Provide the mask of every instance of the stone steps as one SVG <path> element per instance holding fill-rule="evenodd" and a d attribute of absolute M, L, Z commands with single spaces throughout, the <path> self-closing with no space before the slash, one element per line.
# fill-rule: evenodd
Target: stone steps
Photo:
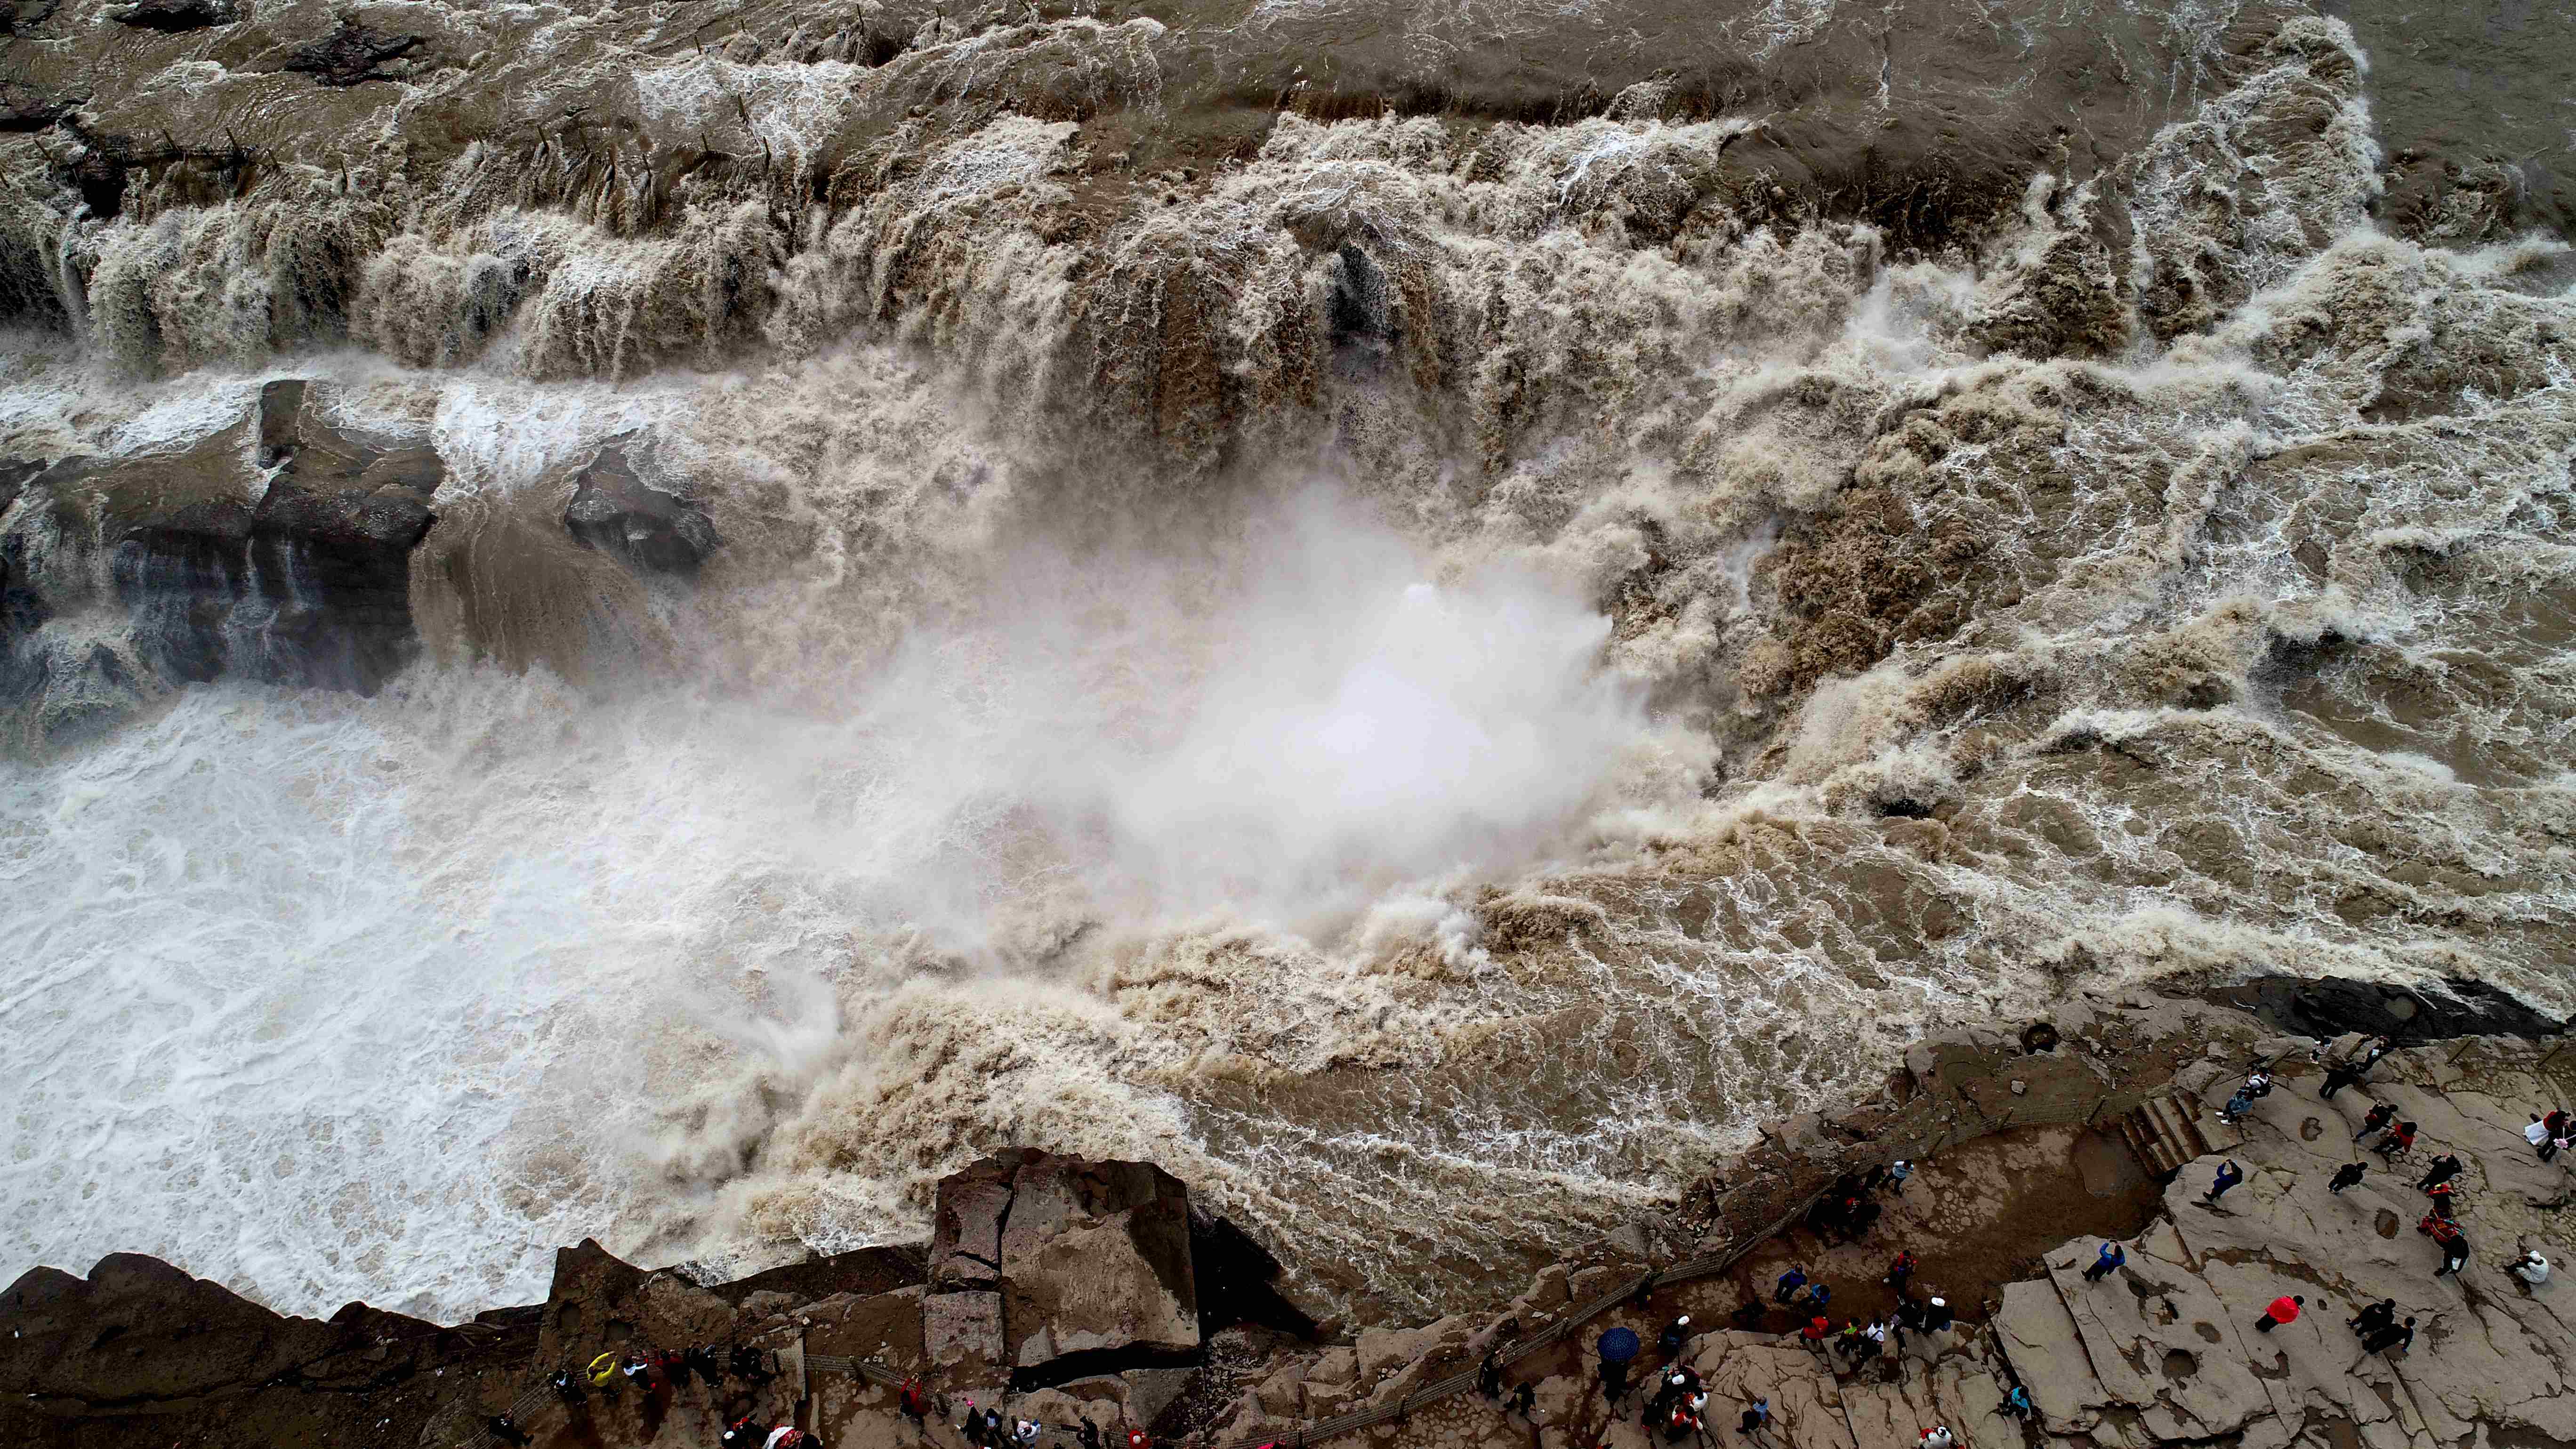
<path fill-rule="evenodd" d="M 2198 1157 L 2232 1147 L 2242 1140 L 2240 1134 L 2203 1112 L 2196 1097 L 2179 1089 L 2168 1089 L 2146 1098 L 2139 1106 L 2115 1120 L 2115 1130 L 2150 1174 L 2162 1179 Z"/>

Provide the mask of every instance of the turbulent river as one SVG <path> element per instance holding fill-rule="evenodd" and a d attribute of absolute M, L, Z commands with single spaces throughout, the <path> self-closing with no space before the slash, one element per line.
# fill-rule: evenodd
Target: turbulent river
<path fill-rule="evenodd" d="M 1664 1200 L 1768 1119 L 1879 1080 L 1926 1025 L 2040 1010 L 2063 993 L 2271 971 L 2487 981 L 2565 1013 L 2576 898 L 2576 278 L 2547 135 L 2465 143 L 2415 71 L 2378 83 L 2355 17 L 2277 8 L 1871 10 L 1462 7 L 1034 8 L 531 6 L 172 4 L 150 25 L 93 3 L 18 4 L 4 55 L 0 362 L 0 1070 L 12 1084 L 0 1271 L 144 1250 L 296 1312 L 365 1299 L 436 1316 L 538 1297 L 559 1243 L 725 1267 L 922 1235 L 936 1177 L 1006 1143 L 1158 1161 L 1275 1245 L 1319 1304 L 1402 1318 L 1481 1295 Z M 314 433 L 435 453 L 434 521 L 400 559 L 399 666 L 365 679 L 174 667 L 173 629 L 266 659 L 279 610 L 178 623 L 166 568 L 276 477 L 261 398 L 302 379 Z M 646 570 L 567 534 L 568 479 L 613 446 L 721 539 L 694 572 Z M 301 573 L 258 586 L 327 620 L 335 579 Z M 2564 51 L 2515 31 L 2504 90 L 2564 87 L 2515 67 Z"/>

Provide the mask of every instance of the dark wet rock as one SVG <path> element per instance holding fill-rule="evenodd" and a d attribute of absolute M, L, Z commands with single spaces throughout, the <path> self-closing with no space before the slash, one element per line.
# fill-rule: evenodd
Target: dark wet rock
<path fill-rule="evenodd" d="M 230 677 L 373 692 L 418 650 L 409 601 L 410 556 L 434 522 L 430 503 L 445 470 L 431 449 L 358 436 L 319 417 L 302 383 L 277 382 L 241 422 L 177 451 L 114 459 L 73 456 L 28 477 L 22 464 L 0 474 L 0 486 L 15 496 L 0 541 L 0 707 L 33 711 L 47 740 L 135 705 L 160 688 Z M 109 610 L 122 615 L 123 627 L 100 632 Z M 77 619 L 80 633 L 51 639 Z"/>
<path fill-rule="evenodd" d="M 385 1351 L 391 1343 L 437 1333 L 432 1325 L 353 1303 L 327 1322 L 281 1315 L 151 1257 L 119 1253 L 100 1260 L 86 1279 L 43 1266 L 23 1274 L 0 1298 L 0 1393 L 9 1397 L 60 1396 L 103 1407 L 217 1394 L 281 1381 L 321 1387 L 352 1387 L 390 1381 L 411 1371 L 411 1356 Z"/>
<path fill-rule="evenodd" d="M 1401 343 L 1401 329 L 1393 313 L 1390 283 L 1381 269 L 1356 245 L 1345 243 L 1338 250 L 1333 263 L 1333 282 L 1327 305 L 1327 319 L 1336 370 L 1346 376 L 1366 377 L 1374 374 Z"/>
<path fill-rule="evenodd" d="M 1285 1267 L 1271 1251 L 1230 1220 L 1193 1206 L 1191 1213 L 1191 1256 L 1202 1340 L 1240 1324 L 1254 1324 L 1310 1341 L 1318 1335 L 1319 1324 L 1307 1311 L 1282 1293 L 1277 1285 Z"/>
<path fill-rule="evenodd" d="M 0 134 L 38 132 L 56 125 L 72 109 L 69 101 L 19 81 L 0 79 Z"/>
<path fill-rule="evenodd" d="M 585 546 L 613 555 L 642 571 L 692 577 L 720 542 L 702 505 L 693 498 L 652 486 L 639 475 L 634 451 L 641 445 L 631 434 L 604 445 L 592 459 L 569 466 L 550 481 L 559 486 L 568 481 L 573 491 L 564 514 L 564 525 L 573 538 Z"/>
<path fill-rule="evenodd" d="M 379 30 L 344 16 L 339 29 L 327 37 L 293 50 L 281 66 L 286 71 L 312 75 L 321 86 L 348 87 L 370 81 L 402 79 L 415 69 L 405 61 L 427 42 L 424 36 Z"/>
<path fill-rule="evenodd" d="M 137 0 L 132 4 L 109 12 L 109 18 L 127 26 L 173 34 L 233 23 L 239 18 L 233 8 L 221 0 Z"/>
<path fill-rule="evenodd" d="M 2263 977 L 2206 992 L 2207 999 L 2239 1009 L 2281 1030 L 2305 1036 L 2332 1038 L 2356 1031 L 2387 1036 L 2402 1047 L 2472 1035 L 2513 1035 L 2537 1039 L 2562 1033 L 2572 1024 L 2534 1010 L 2499 989 L 2480 982 L 2456 979 L 2420 987 L 2342 978 Z"/>

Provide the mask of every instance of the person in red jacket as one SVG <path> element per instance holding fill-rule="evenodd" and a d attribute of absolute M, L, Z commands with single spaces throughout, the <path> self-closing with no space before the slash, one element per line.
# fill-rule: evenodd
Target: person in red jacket
<path fill-rule="evenodd" d="M 2278 1297 L 2268 1306 L 2266 1314 L 2256 1323 L 2257 1331 L 2267 1333 L 2276 1327 L 2295 1321 L 2304 1303 L 2303 1295 Z"/>

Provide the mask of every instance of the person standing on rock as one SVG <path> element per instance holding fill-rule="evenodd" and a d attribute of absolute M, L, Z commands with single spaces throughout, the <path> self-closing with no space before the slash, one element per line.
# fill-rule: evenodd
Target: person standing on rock
<path fill-rule="evenodd" d="M 2417 1137 L 2417 1124 L 2411 1121 L 2401 1121 L 2385 1133 L 2380 1141 L 2372 1150 L 2382 1156 L 2384 1162 L 2392 1163 L 2396 1155 L 2410 1151 Z"/>
<path fill-rule="evenodd" d="M 516 1423 L 508 1412 L 491 1417 L 486 1427 L 493 1437 L 518 1449 L 531 1449 L 533 1441 Z"/>
<path fill-rule="evenodd" d="M 2237 1125 L 2251 1108 L 2252 1100 L 2240 1089 L 2218 1110 L 2219 1121 L 2231 1126 Z"/>
<path fill-rule="evenodd" d="M 1534 1381 L 1524 1381 L 1515 1388 L 1510 1398 L 1507 1412 L 1516 1413 L 1533 1428 L 1537 1428 L 1534 1416 L 1535 1392 Z"/>
<path fill-rule="evenodd" d="M 2106 1240 L 2101 1244 L 2096 1261 L 2084 1271 L 2082 1276 L 2089 1283 L 2097 1282 L 2125 1263 L 2125 1251 L 2117 1243 Z"/>
<path fill-rule="evenodd" d="M 2357 1143 L 2367 1136 L 2384 1128 L 2394 1118 L 2395 1108 L 2391 1103 L 2380 1102 L 2374 1104 L 2364 1118 L 2359 1128 L 2353 1135 L 2352 1140 Z"/>
<path fill-rule="evenodd" d="M 2448 1182 L 2463 1170 L 2464 1165 L 2461 1159 L 2454 1154 L 2444 1153 L 2433 1158 L 2427 1165 L 2427 1171 L 2416 1185 L 2419 1190 L 2428 1192 L 2437 1186 Z"/>
<path fill-rule="evenodd" d="M 1919 1442 L 1919 1449 L 1955 1449 L 1956 1437 L 1947 1426 L 1936 1426 L 1922 1432 Z"/>
<path fill-rule="evenodd" d="M 1625 1361 L 1614 1361 L 1604 1358 L 1597 1373 L 1603 1390 L 1605 1405 L 1615 1412 L 1616 1406 L 1625 1396 L 1629 1387 L 1629 1364 Z"/>
<path fill-rule="evenodd" d="M 1923 1331 L 1927 1335 L 1942 1333 L 1951 1327 L 1955 1319 L 1955 1313 L 1941 1296 L 1934 1296 L 1928 1302 Z"/>
<path fill-rule="evenodd" d="M 1905 1185 L 1914 1170 L 1910 1160 L 1898 1159 L 1889 1166 L 1887 1174 L 1890 1191 L 1892 1195 L 1902 1196 Z"/>
<path fill-rule="evenodd" d="M 1806 1289 L 1805 1301 L 1808 1307 L 1818 1310 L 1824 1309 L 1830 1302 L 1833 1293 L 1829 1286 L 1819 1281 L 1810 1283 Z"/>
<path fill-rule="evenodd" d="M 2361 1084 L 2366 1078 L 2363 1070 L 2345 1064 L 2336 1064 L 2328 1066 L 2320 1093 L 2320 1100 L 2331 1100 L 2335 1094 L 2346 1087 Z"/>
<path fill-rule="evenodd" d="M 2359 1184 L 2365 1176 L 2365 1167 L 2357 1162 L 2349 1162 L 2340 1167 L 2329 1182 L 2330 1192 L 2339 1196 L 2345 1189 Z"/>
<path fill-rule="evenodd" d="M 1763 1431 L 1770 1420 L 1770 1407 L 1766 1398 L 1757 1398 L 1744 1411 L 1739 1419 L 1739 1433 L 1749 1439 Z"/>
<path fill-rule="evenodd" d="M 2395 1320 L 2396 1305 L 2393 1299 L 2384 1299 L 2378 1303 L 2364 1308 L 2353 1318 L 2348 1321 L 2348 1327 L 2365 1338 L 2374 1333 L 2391 1325 Z"/>
<path fill-rule="evenodd" d="M 2034 1414 L 2034 1407 L 2026 1386 L 2016 1383 L 1997 1407 L 1996 1413 L 2009 1415 L 2017 1420 L 2026 1421 Z"/>
<path fill-rule="evenodd" d="M 1900 1297 L 1904 1294 L 1911 1276 L 1917 1267 L 1917 1257 L 1910 1251 L 1900 1250 L 1891 1262 L 1890 1272 L 1883 1281 L 1893 1286 Z"/>
<path fill-rule="evenodd" d="M 1666 1361 L 1671 1361 L 1680 1355 L 1692 1336 L 1691 1318 L 1686 1314 L 1678 1317 L 1663 1328 L 1658 1338 L 1658 1351 Z"/>
<path fill-rule="evenodd" d="M 1808 1277 L 1802 1265 L 1793 1265 L 1779 1276 L 1775 1285 L 1774 1302 L 1788 1303 L 1808 1282 Z"/>
<path fill-rule="evenodd" d="M 2363 1070 L 2368 1070 L 2393 1049 L 2393 1041 L 2389 1036 L 2381 1035 L 2371 1041 L 2361 1063 Z"/>
<path fill-rule="evenodd" d="M 2443 1262 L 2433 1275 L 2437 1277 L 2447 1274 L 2456 1276 L 2469 1259 L 2471 1250 L 2468 1240 L 2456 1227 L 2446 1225 L 2447 1230 L 2436 1230 L 2435 1237 L 2442 1247 L 2444 1255 Z"/>
<path fill-rule="evenodd" d="M 2256 1328 L 2258 1332 L 2269 1333 L 2275 1328 L 2296 1320 L 2304 1303 L 2304 1295 L 2285 1295 L 2275 1299 L 2268 1307 L 2265 1314 L 2257 1321 Z"/>
<path fill-rule="evenodd" d="M 2223 1160 L 2216 1170 L 2212 1186 L 2203 1196 L 2201 1200 L 2205 1205 L 2215 1207 L 2227 1192 L 2243 1181 L 2244 1175 L 2241 1168 L 2232 1160 Z"/>
<path fill-rule="evenodd" d="M 2363 1342 L 2363 1351 L 2366 1355 L 2383 1353 L 2392 1348 L 2404 1348 L 2411 1347 L 2417 1320 L 2410 1316 L 2404 1320 L 2402 1326 L 2389 1326 L 2383 1327 Z"/>
<path fill-rule="evenodd" d="M 1498 1360 L 1498 1347 L 1489 1346 L 1479 1365 L 1477 1383 L 1479 1393 L 1489 1401 L 1499 1402 L 1501 1395 L 1501 1372 Z"/>

